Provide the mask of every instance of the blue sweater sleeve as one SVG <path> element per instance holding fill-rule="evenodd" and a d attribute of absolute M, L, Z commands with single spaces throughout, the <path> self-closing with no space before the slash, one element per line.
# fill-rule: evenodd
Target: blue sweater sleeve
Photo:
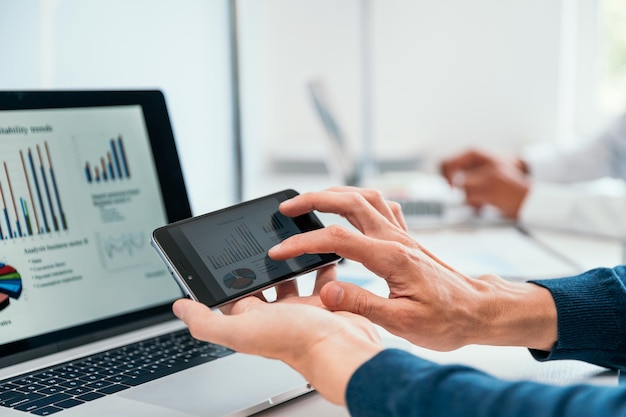
<path fill-rule="evenodd" d="M 537 360 L 576 359 L 606 367 L 626 370 L 626 265 L 613 268 L 600 268 L 591 270 L 576 276 L 558 279 L 530 281 L 548 289 L 556 302 L 558 321 L 558 341 L 550 352 L 530 351 Z"/>
<path fill-rule="evenodd" d="M 409 417 L 413 416 L 444 417 L 551 417 L 626 416 L 626 387 L 585 385 L 553 386 L 530 382 L 513 382 L 500 380 L 471 368 L 455 365 L 440 365 L 424 360 L 405 351 L 390 349 L 381 352 L 358 369 L 349 382 L 346 394 L 347 405 L 351 415 L 361 417 L 388 416 Z"/>
<path fill-rule="evenodd" d="M 468 367 L 436 364 L 402 351 L 390 349 L 382 352 L 360 367 L 351 378 L 347 388 L 346 399 L 351 414 L 355 416 L 397 416 L 494 417 L 498 416 L 517 417 L 531 417 L 626 416 L 626 386 L 611 387 L 588 385 L 554 386 L 525 381 L 519 382 L 503 381 Z M 576 359 L 608 367 L 626 369 L 626 265 L 613 268 L 598 268 L 573 277 L 532 282 L 546 288 L 552 293 L 558 312 L 558 341 L 550 352 L 530 351 L 538 360 Z"/>

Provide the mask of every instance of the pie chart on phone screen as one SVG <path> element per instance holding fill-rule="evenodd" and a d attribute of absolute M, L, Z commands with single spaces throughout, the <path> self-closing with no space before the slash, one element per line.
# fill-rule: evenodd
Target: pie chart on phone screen
<path fill-rule="evenodd" d="M 7 264 L 0 263 L 0 310 L 2 310 L 9 306 L 11 297 L 13 299 L 18 299 L 22 291 L 22 281 L 21 276 L 15 268 Z"/>
<path fill-rule="evenodd" d="M 256 278 L 256 274 L 251 270 L 247 268 L 240 268 L 232 271 L 225 275 L 223 279 L 224 284 L 229 288 L 234 289 L 242 289 L 248 287 L 253 283 Z"/>

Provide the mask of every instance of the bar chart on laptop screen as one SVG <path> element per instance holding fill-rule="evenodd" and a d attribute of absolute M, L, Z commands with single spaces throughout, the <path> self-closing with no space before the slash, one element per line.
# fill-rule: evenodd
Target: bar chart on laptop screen
<path fill-rule="evenodd" d="M 55 174 L 55 170 L 48 143 L 44 141 L 18 150 L 1 162 L 0 177 L 0 207 L 1 211 L 0 228 L 0 239 L 7 240 L 68 230 L 68 224 Z"/>
<path fill-rule="evenodd" d="M 121 134 L 116 137 L 109 139 L 108 144 L 108 150 L 104 146 L 101 156 L 95 156 L 95 162 L 86 160 L 84 169 L 86 181 L 90 184 L 104 182 L 120 182 L 130 179 L 130 172 L 123 140 Z"/>
<path fill-rule="evenodd" d="M 0 110 L 0 344 L 91 320 L 109 316 L 116 311 L 135 311 L 138 299 L 144 305 L 155 305 L 171 298 L 178 290 L 149 244 L 149 232 L 167 221 L 159 181 L 141 106 L 125 106 L 74 108 Z M 98 295 L 84 311 L 84 298 L 75 296 L 86 291 Z"/>
<path fill-rule="evenodd" d="M 138 140 L 134 136 L 117 132 L 113 129 L 103 129 L 97 131 L 71 135 L 72 148 L 78 163 L 77 167 L 82 167 L 81 178 L 79 186 L 86 194 L 90 203 L 87 209 L 99 225 L 94 235 L 102 265 L 110 270 L 128 269 L 146 262 L 147 254 L 151 252 L 148 243 L 149 230 L 141 224 L 146 215 L 145 208 L 142 204 L 143 194 L 141 179 L 143 172 L 133 172 L 133 163 L 137 163 L 138 156 L 132 142 Z M 74 171 L 71 175 L 76 175 L 79 171 Z"/>

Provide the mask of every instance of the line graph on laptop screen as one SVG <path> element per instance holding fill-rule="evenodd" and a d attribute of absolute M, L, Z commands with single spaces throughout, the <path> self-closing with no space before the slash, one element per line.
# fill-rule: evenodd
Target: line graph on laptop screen
<path fill-rule="evenodd" d="M 148 246 L 149 231 L 167 222 L 142 110 L 138 105 L 102 107 L 0 111 L 0 273 L 0 344 L 37 335 L 148 306 L 160 304 L 177 296 L 178 290 Z M 76 294 L 94 294 L 90 298 Z M 45 314 L 53 308 L 56 314 Z"/>

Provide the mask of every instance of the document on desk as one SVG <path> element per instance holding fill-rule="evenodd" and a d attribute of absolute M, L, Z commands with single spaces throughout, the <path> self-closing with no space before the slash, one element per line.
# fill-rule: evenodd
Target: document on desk
<path fill-rule="evenodd" d="M 487 227 L 412 231 L 411 235 L 426 248 L 440 259 L 456 269 L 471 276 L 476 276 L 491 273 L 507 279 L 523 281 L 530 279 L 555 278 L 573 275 L 581 272 L 581 267 L 560 253 L 554 248 L 547 246 L 515 226 L 495 226 Z"/>

